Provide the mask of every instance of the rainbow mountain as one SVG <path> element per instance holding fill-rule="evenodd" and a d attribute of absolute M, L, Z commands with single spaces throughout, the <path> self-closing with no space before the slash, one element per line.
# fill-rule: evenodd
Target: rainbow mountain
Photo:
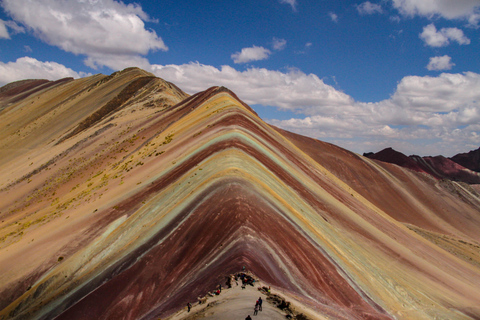
<path fill-rule="evenodd" d="M 317 319 L 480 319 L 480 196 L 473 187 L 364 157 L 330 144 L 282 130 L 267 124 L 232 92 L 223 87 L 214 87 L 190 96 L 174 85 L 138 68 L 130 68 L 107 76 L 100 74 L 80 79 L 28 80 L 13 83 L 0 88 L 0 319 L 163 319 L 204 295 L 227 276 L 239 271 L 243 266 L 263 283 L 282 290 L 313 310 Z"/>

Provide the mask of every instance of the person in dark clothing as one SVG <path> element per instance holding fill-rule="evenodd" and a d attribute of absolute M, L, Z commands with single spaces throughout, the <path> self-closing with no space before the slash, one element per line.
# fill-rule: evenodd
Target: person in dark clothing
<path fill-rule="evenodd" d="M 246 320 L 252 320 L 252 319 L 249 314 L 245 319 Z"/>
<path fill-rule="evenodd" d="M 192 306 L 191 303 L 187 303 L 188 312 L 190 312 Z"/>
<path fill-rule="evenodd" d="M 258 302 L 259 307 L 259 311 L 262 311 L 262 305 L 263 301 L 262 301 L 261 297 L 259 297 Z"/>

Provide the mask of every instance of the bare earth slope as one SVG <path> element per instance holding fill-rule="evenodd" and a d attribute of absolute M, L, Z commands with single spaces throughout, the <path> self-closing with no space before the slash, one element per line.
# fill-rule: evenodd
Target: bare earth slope
<path fill-rule="evenodd" d="M 156 319 L 173 314 L 209 291 L 244 266 L 264 283 L 282 291 L 313 312 L 310 317 L 344 319 L 479 319 L 480 312 L 480 196 L 466 184 L 440 180 L 393 165 L 374 161 L 329 144 L 270 127 L 228 89 L 215 87 L 189 97 L 176 87 L 139 69 L 130 68 L 107 77 L 100 75 L 56 84 L 16 100 L 11 97 L 0 108 L 0 310 L 0 319 Z"/>

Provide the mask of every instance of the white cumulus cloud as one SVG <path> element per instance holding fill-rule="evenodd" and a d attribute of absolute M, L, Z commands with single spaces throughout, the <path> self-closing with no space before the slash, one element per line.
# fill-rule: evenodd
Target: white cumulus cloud
<path fill-rule="evenodd" d="M 438 16 L 448 19 L 467 19 L 472 24 L 476 25 L 479 19 L 478 14 L 480 7 L 480 2 L 477 0 L 392 0 L 394 7 L 400 11 L 403 15 L 412 16 L 418 15 L 430 18 Z"/>
<path fill-rule="evenodd" d="M 10 62 L 6 63 L 0 62 L 0 87 L 8 83 L 15 81 L 27 79 L 41 79 L 56 80 L 67 77 L 72 77 L 77 78 L 87 75 L 83 73 L 78 73 L 73 70 L 55 62 L 43 62 L 31 57 L 18 58 L 15 62 Z"/>
<path fill-rule="evenodd" d="M 11 21 L 6 21 L 4 22 L 7 27 L 8 27 L 12 30 L 14 34 L 21 33 L 25 33 L 25 28 L 24 28 L 16 23 L 15 21 L 9 20 Z"/>
<path fill-rule="evenodd" d="M 383 11 L 381 5 L 372 3 L 369 1 L 365 1 L 367 2 L 361 3 L 362 4 L 355 6 L 357 7 L 357 11 L 362 15 L 369 15 L 377 13 L 382 13 Z"/>
<path fill-rule="evenodd" d="M 436 71 L 441 70 L 450 70 L 455 64 L 451 62 L 451 57 L 447 55 L 443 55 L 445 56 L 441 56 L 431 57 L 429 63 L 426 68 L 431 71 L 436 70 Z"/>
<path fill-rule="evenodd" d="M 412 76 L 404 77 L 397 86 L 396 93 L 392 96 L 392 100 L 397 107 L 413 110 L 431 112 L 449 112 L 458 110 L 465 106 L 475 104 L 480 104 L 480 74 L 469 72 L 461 74 L 442 73 L 437 77 L 428 77 Z"/>
<path fill-rule="evenodd" d="M 113 0 L 100 0 L 92 1 L 74 0 L 70 1 L 52 0 L 38 0 L 34 1 L 22 0 L 3 0 L 1 4 L 5 11 L 17 22 L 25 26 L 35 35 L 47 43 L 58 47 L 65 51 L 85 55 L 90 66 L 105 66 L 115 69 L 123 68 L 124 64 L 117 64 L 118 60 L 123 61 L 129 57 L 135 60 L 153 50 L 164 50 L 168 49 L 162 40 L 154 31 L 145 29 L 144 21 L 150 21 L 148 16 L 138 4 L 127 4 Z"/>
<path fill-rule="evenodd" d="M 296 11 L 297 1 L 295 0 L 280 0 L 280 3 L 283 3 L 291 5 L 292 9 L 295 11 Z"/>
<path fill-rule="evenodd" d="M 0 39 L 10 39 L 10 37 L 4 21 L 0 19 Z"/>
<path fill-rule="evenodd" d="M 331 113 L 355 111 L 346 109 L 353 104 L 353 99 L 349 96 L 324 83 L 320 78 L 312 74 L 306 74 L 296 69 L 292 69 L 285 73 L 261 68 L 251 68 L 245 71 L 239 71 L 229 66 L 223 66 L 219 69 L 214 67 L 197 63 L 191 63 L 182 65 L 153 65 L 151 71 L 158 76 L 176 84 L 181 88 L 190 93 L 201 91 L 211 86 L 225 86 L 232 90 L 248 104 L 260 104 L 266 106 L 274 106 L 288 110 L 300 110 L 305 113 L 316 114 L 316 109 L 321 108 Z"/>
<path fill-rule="evenodd" d="M 284 49 L 285 49 L 287 42 L 285 39 L 279 39 L 274 37 L 272 45 L 274 50 L 280 51 Z"/>
<path fill-rule="evenodd" d="M 329 12 L 329 16 L 333 22 L 337 23 L 338 21 L 338 15 L 333 12 Z"/>
<path fill-rule="evenodd" d="M 450 41 L 454 41 L 461 45 L 466 45 L 470 44 L 470 40 L 466 37 L 461 29 L 455 28 L 443 28 L 438 31 L 433 23 L 425 26 L 422 32 L 419 36 L 425 43 L 427 45 L 433 47 L 441 47 L 449 45 Z"/>
<path fill-rule="evenodd" d="M 7 27 L 10 28 L 13 34 L 20 33 L 24 33 L 25 29 L 17 24 L 16 22 L 12 21 L 4 21 L 0 19 L 0 39 L 10 39 L 10 34 L 8 31 Z"/>
<path fill-rule="evenodd" d="M 244 48 L 239 52 L 237 52 L 231 55 L 232 60 L 237 64 L 250 62 L 253 61 L 264 60 L 268 58 L 271 53 L 271 51 L 263 47 L 258 47 L 254 45 L 253 47 Z"/>

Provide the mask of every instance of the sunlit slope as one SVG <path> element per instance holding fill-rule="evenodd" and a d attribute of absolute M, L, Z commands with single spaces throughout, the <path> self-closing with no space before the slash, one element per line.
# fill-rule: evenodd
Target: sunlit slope
<path fill-rule="evenodd" d="M 0 261 L 1 306 L 17 296 L 22 292 L 46 270 L 50 268 L 64 252 L 68 254 L 86 241 L 90 241 L 96 232 L 101 232 L 105 225 L 94 223 L 103 216 L 97 215 L 92 218 L 86 214 L 97 210 L 102 198 L 101 193 L 108 183 L 100 172 L 114 163 L 116 158 L 120 160 L 137 140 L 133 127 L 152 121 L 160 126 L 167 126 L 162 121 L 172 121 L 167 115 L 160 120 L 155 116 L 188 96 L 174 86 L 139 69 L 132 68 L 108 76 L 98 75 L 88 78 L 75 80 L 54 88 L 63 95 L 59 96 L 49 90 L 27 96 L 28 102 L 20 100 L 13 104 L 7 104 L 0 115 L 2 138 L 0 176 L 0 208 L 1 216 L 0 243 L 1 250 Z M 117 108 L 69 139 L 64 138 L 112 100 L 117 102 Z M 144 78 L 152 80 L 132 92 L 126 102 L 118 98 L 125 88 Z M 61 216 L 70 218 L 68 212 L 85 220 L 59 220 Z M 10 136 L 13 127 L 21 137 L 15 140 Z M 26 126 L 22 121 L 24 116 L 30 117 Z M 42 103 L 43 99 L 53 101 L 52 105 Z M 61 112 L 65 105 L 70 111 Z M 46 137 L 52 132 L 57 132 L 52 137 Z M 85 230 L 89 227 L 93 227 L 92 232 Z M 32 250 L 23 255 L 25 249 Z M 36 129 L 33 134 L 29 127 Z M 28 240 L 25 235 L 33 235 Z M 50 110 L 45 117 L 45 110 Z M 12 257 L 19 260 L 11 261 Z M 32 114 L 38 114 L 36 119 Z"/>
<path fill-rule="evenodd" d="M 102 107 L 120 93 L 134 79 L 142 77 L 154 77 L 142 70 L 131 68 L 110 76 L 98 75 L 72 81 L 61 82 L 57 84 L 38 88 L 28 95 L 23 95 L 23 99 L 16 101 L 15 97 L 10 97 L 3 102 L 0 120 L 0 147 L 1 157 L 0 163 L 2 167 L 16 156 L 28 153 L 30 149 L 41 148 L 59 138 L 62 134 L 78 124 L 82 120 Z M 21 92 L 15 96 L 22 96 Z"/>
<path fill-rule="evenodd" d="M 373 161 L 333 145 L 278 129 L 276 130 L 289 139 L 313 159 L 350 186 L 358 192 L 370 202 L 398 221 L 426 229 L 435 232 L 446 234 L 470 242 L 480 243 L 479 220 L 478 207 L 480 203 L 478 195 L 472 187 L 463 183 L 453 182 L 449 180 L 439 180 L 427 174 L 416 173 L 385 162 Z"/>
<path fill-rule="evenodd" d="M 480 224 L 478 196 L 451 185 L 446 186 L 400 168 L 380 165 L 336 147 L 271 128 L 227 89 L 215 87 L 180 101 L 183 93 L 155 77 L 144 85 L 117 109 L 94 122 L 86 120 L 109 101 L 79 117 L 42 149 L 28 155 L 38 162 L 17 155 L 17 164 L 25 167 L 23 175 L 14 170 L 2 172 L 2 198 L 8 199 L 2 207 L 0 266 L 2 318 L 117 319 L 158 318 L 177 310 L 223 281 L 224 276 L 245 266 L 266 283 L 288 291 L 323 315 L 338 319 L 432 319 L 436 318 L 465 319 L 480 317 L 480 273 L 478 247 Z M 126 89 L 136 78 L 120 75 Z M 459 210 L 456 218 L 448 218 L 453 210 Z M 178 99 L 163 100 L 165 93 Z"/>

